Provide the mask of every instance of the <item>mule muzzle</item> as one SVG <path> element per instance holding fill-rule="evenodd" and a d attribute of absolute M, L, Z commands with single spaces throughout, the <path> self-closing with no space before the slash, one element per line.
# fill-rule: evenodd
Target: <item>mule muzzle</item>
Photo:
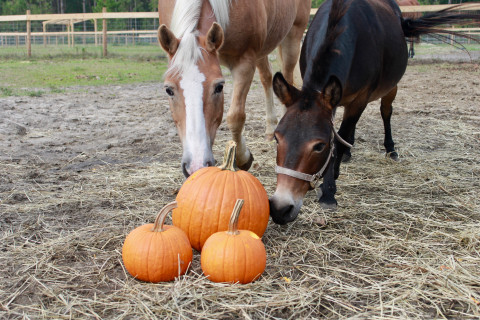
<path fill-rule="evenodd" d="M 270 209 L 270 215 L 272 218 L 273 222 L 280 225 L 284 225 L 295 220 L 299 213 L 301 205 L 302 204 L 298 205 L 293 202 L 292 203 L 283 201 L 274 195 L 269 199 Z"/>

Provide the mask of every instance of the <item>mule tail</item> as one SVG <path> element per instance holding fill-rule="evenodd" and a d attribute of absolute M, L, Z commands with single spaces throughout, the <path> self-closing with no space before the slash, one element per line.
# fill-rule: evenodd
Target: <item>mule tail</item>
<path fill-rule="evenodd" d="M 439 27 L 448 24 L 462 25 L 469 24 L 479 24 L 480 20 L 480 13 L 462 13 L 458 11 L 471 7 L 467 3 L 459 5 L 425 15 L 422 17 L 417 19 L 411 18 L 402 18 L 402 27 L 405 37 L 410 38 L 417 38 L 421 35 L 430 34 L 444 42 L 450 41 L 450 39 L 440 34 L 449 34 L 474 40 L 474 41 L 479 42 L 478 40 L 458 31 L 445 30 Z"/>

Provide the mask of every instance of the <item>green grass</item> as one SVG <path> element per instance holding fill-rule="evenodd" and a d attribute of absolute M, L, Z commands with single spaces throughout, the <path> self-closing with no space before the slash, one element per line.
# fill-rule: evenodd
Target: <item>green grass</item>
<path fill-rule="evenodd" d="M 71 59 L 75 58 L 79 59 L 102 58 L 103 52 L 102 46 L 86 45 L 77 45 L 74 47 L 69 47 L 66 45 L 50 45 L 46 47 L 42 45 L 32 45 L 32 59 Z M 108 58 L 125 58 L 143 61 L 162 60 L 166 59 L 166 55 L 158 45 L 130 45 L 126 46 L 122 45 L 108 44 Z M 23 60 L 28 59 L 25 45 L 17 47 L 13 46 L 5 47 L 0 47 L 0 60 Z"/>
<path fill-rule="evenodd" d="M 36 97 L 48 92 L 62 92 L 66 87 L 79 86 L 96 86 L 114 84 L 122 84 L 146 82 L 161 82 L 163 74 L 166 68 L 166 60 L 147 61 L 119 58 L 97 59 L 61 59 L 57 58 L 50 60 L 39 59 L 29 60 L 12 59 L 8 60 L 0 60 L 0 96 L 8 96 L 19 95 Z"/>
<path fill-rule="evenodd" d="M 432 54 L 438 54 L 454 52 L 462 53 L 463 51 L 449 44 L 442 43 L 440 44 L 435 44 L 423 42 L 419 44 L 415 44 L 415 55 Z M 469 52 L 480 51 L 480 43 L 465 43 L 461 45 L 463 45 L 465 49 L 469 51 Z"/>

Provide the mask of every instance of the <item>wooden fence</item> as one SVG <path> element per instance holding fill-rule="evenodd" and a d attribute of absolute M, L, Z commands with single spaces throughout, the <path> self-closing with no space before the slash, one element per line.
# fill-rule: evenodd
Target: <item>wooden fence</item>
<path fill-rule="evenodd" d="M 138 19 L 143 18 L 158 19 L 158 12 L 121 12 L 119 13 L 107 12 L 105 7 L 101 13 L 50 14 L 30 14 L 29 10 L 23 15 L 0 16 L 0 22 L 26 21 L 26 32 L 4 32 L 0 33 L 0 46 L 4 45 L 6 37 L 15 37 L 17 47 L 20 42 L 19 38 L 23 38 L 27 49 L 27 55 L 31 58 L 32 37 L 43 37 L 43 44 L 47 45 L 49 36 L 66 36 L 68 40 L 68 45 L 75 46 L 75 35 L 82 36 L 93 36 L 95 40 L 95 45 L 99 45 L 101 39 L 103 47 L 103 55 L 107 56 L 108 35 L 123 34 L 126 42 L 129 36 L 138 36 L 143 37 L 156 38 L 157 30 L 134 30 L 112 31 L 107 31 L 107 19 Z M 402 12 L 430 12 L 445 9 L 455 5 L 427 5 L 425 6 L 407 6 L 401 7 Z M 74 26 L 76 23 L 93 20 L 95 31 L 85 32 L 74 31 Z M 67 27 L 67 31 L 61 32 L 47 32 L 46 26 L 50 24 L 61 24 Z M 43 32 L 31 32 L 31 21 L 42 21 L 43 27 Z M 459 10 L 480 10 L 480 3 L 464 4 Z M 454 30 L 459 31 L 463 31 L 471 33 L 480 33 L 480 28 L 464 28 Z M 97 31 L 97 20 L 102 20 L 102 31 Z M 318 9 L 314 8 L 310 10 L 313 16 Z"/>

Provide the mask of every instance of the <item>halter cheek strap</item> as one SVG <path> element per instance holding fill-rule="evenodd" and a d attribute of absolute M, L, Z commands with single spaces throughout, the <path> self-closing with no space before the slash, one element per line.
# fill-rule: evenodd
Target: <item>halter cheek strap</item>
<path fill-rule="evenodd" d="M 334 138 L 336 137 L 341 143 L 350 148 L 353 146 L 348 143 L 338 135 L 338 133 L 333 129 L 332 137 L 330 143 L 330 151 L 326 161 L 321 169 L 317 173 L 312 175 L 304 173 L 283 167 L 276 165 L 275 170 L 276 174 L 281 174 L 296 178 L 300 180 L 306 181 L 310 183 L 310 185 L 314 190 L 318 185 L 320 180 L 323 176 L 326 169 L 333 155 L 335 147 L 334 144 Z"/>

